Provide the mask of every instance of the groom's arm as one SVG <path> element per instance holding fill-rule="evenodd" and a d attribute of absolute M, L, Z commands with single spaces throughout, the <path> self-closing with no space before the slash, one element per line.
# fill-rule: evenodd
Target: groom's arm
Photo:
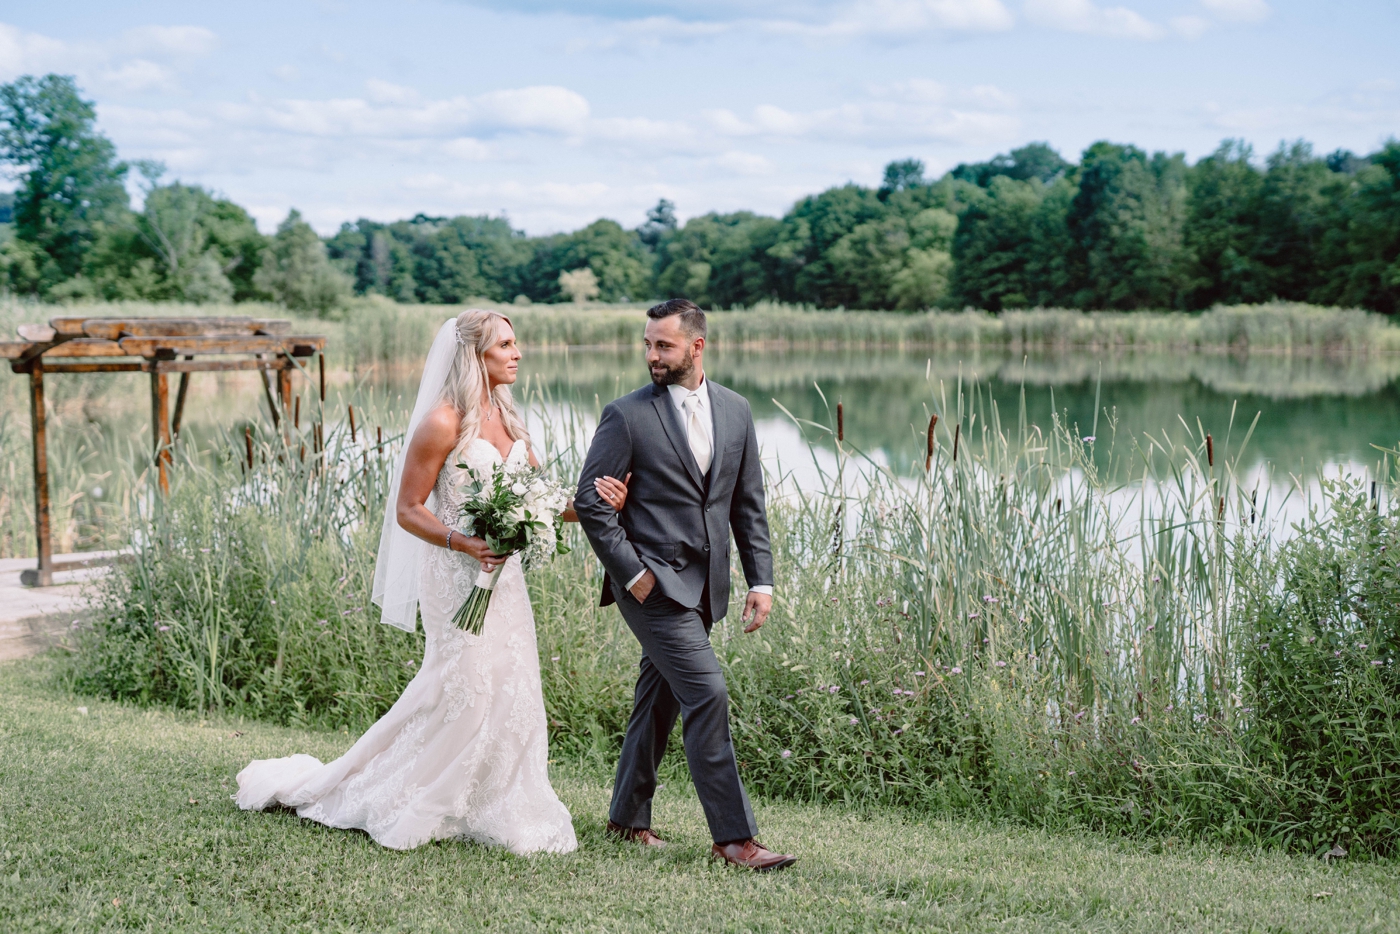
<path fill-rule="evenodd" d="M 607 476 L 624 477 L 632 470 L 632 448 L 631 435 L 626 420 L 614 402 L 604 408 L 584 464 L 573 504 L 579 520 L 597 556 L 612 580 L 623 586 L 646 570 L 621 525 L 618 512 L 599 496 L 593 482 L 595 478 Z"/>
<path fill-rule="evenodd" d="M 771 547 L 766 511 L 763 475 L 759 449 L 751 413 L 746 413 L 747 435 L 730 510 L 730 524 L 748 585 L 752 589 L 756 587 L 767 587 L 770 591 L 774 580 Z"/>

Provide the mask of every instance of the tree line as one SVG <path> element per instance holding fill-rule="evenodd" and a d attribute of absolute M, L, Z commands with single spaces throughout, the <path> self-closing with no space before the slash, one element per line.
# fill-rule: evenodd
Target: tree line
<path fill-rule="evenodd" d="M 780 218 L 747 212 L 709 213 L 678 224 L 674 205 L 662 199 L 633 230 L 603 218 L 575 232 L 529 237 L 498 216 L 416 217 L 389 223 L 360 219 L 321 239 L 293 210 L 272 236 L 262 235 L 243 208 L 196 185 L 166 183 L 158 163 L 119 161 L 113 144 L 95 129 L 95 112 L 70 78 L 50 75 L 0 86 L 0 155 L 20 184 L 0 206 L 0 289 L 55 300 L 89 298 L 206 301 L 275 300 L 300 310 L 328 312 L 352 294 L 379 294 L 400 302 L 461 304 L 477 297 L 506 302 L 643 301 L 659 296 L 691 298 L 706 307 L 748 307 L 764 301 L 869 309 L 1068 307 L 1088 309 L 1196 309 L 1277 299 L 1362 307 L 1389 314 L 1400 310 L 1400 141 L 1362 157 L 1342 149 L 1322 157 L 1303 141 L 1282 145 L 1261 159 L 1243 141 L 1227 140 L 1214 152 L 1190 165 L 1183 154 L 1151 153 L 1127 144 L 1096 142 L 1074 164 L 1041 142 L 928 179 L 916 158 L 890 163 L 878 188 L 850 183 L 802 198 Z M 134 172 L 145 195 L 140 210 L 131 209 L 126 184 Z"/>

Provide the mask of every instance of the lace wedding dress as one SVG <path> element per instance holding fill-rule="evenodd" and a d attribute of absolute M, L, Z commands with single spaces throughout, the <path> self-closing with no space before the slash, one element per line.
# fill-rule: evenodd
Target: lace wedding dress
<path fill-rule="evenodd" d="M 509 559 L 500 573 L 480 637 L 454 627 L 450 618 L 470 592 L 480 567 L 476 561 L 460 553 L 429 547 L 421 572 L 421 610 L 427 645 L 422 666 L 393 707 L 340 758 L 326 764 L 307 754 L 252 762 L 238 774 L 237 805 L 256 810 L 279 804 L 296 809 L 298 815 L 337 828 L 360 828 L 385 847 L 405 850 L 434 839 L 459 838 L 505 847 L 514 853 L 569 852 L 577 846 L 570 815 L 550 786 L 547 771 L 547 728 L 532 611 L 518 555 Z M 462 471 L 448 463 L 441 471 L 434 489 L 437 517 L 453 528 L 460 517 Z M 466 450 L 467 464 L 481 469 L 502 461 L 499 452 L 488 440 L 474 439 Z M 524 441 L 517 441 L 509 454 L 512 460 L 528 457 Z"/>

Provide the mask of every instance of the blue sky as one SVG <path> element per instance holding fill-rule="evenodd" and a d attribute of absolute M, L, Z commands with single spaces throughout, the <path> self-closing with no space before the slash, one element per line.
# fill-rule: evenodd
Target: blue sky
<path fill-rule="evenodd" d="M 0 10 L 0 81 L 52 71 L 76 75 L 124 158 L 163 159 L 171 177 L 208 186 L 247 206 L 266 230 L 296 206 L 324 233 L 357 216 L 391 220 L 415 214 L 503 213 L 532 234 L 572 229 L 603 215 L 633 227 L 661 196 L 676 202 L 680 216 L 741 209 L 779 215 L 799 196 L 850 180 L 874 185 L 891 158 L 920 157 L 933 174 L 1035 140 L 1046 140 L 1071 159 L 1096 139 L 1109 139 L 1201 157 L 1227 136 L 1252 141 L 1261 157 L 1284 140 L 1306 138 L 1320 150 L 1371 151 L 1400 129 L 1400 1 L 1245 0 L 878 0 L 871 2 L 631 0 L 594 4 L 577 0 L 401 0 L 395 3 L 246 0 L 240 3 L 11 1 Z"/>

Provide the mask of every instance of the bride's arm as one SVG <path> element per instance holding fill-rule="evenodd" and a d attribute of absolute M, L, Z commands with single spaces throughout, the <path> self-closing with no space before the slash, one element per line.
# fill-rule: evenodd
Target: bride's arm
<path fill-rule="evenodd" d="M 429 543 L 441 547 L 447 545 L 449 529 L 425 505 L 444 463 L 456 445 L 460 423 L 456 413 L 450 406 L 442 406 L 427 415 L 420 424 L 409 443 L 404 465 L 396 507 L 397 521 L 402 528 Z M 482 563 L 483 569 L 489 570 L 504 558 L 493 553 L 484 540 L 476 536 L 468 537 L 453 529 L 450 541 L 452 550 L 468 554 Z"/>
<path fill-rule="evenodd" d="M 615 510 L 620 512 L 625 505 L 631 473 L 629 472 L 624 480 L 619 481 L 611 477 L 595 478 L 594 484 L 601 498 L 613 506 Z M 566 507 L 559 517 L 561 522 L 578 522 L 579 520 L 571 499 Z M 539 462 L 532 448 L 529 448 L 529 463 L 534 467 L 539 467 Z"/>
<path fill-rule="evenodd" d="M 616 511 L 620 512 L 624 508 L 628 493 L 627 483 L 632 479 L 630 471 L 622 482 L 609 476 L 594 479 L 594 485 L 601 499 L 613 506 Z M 571 499 L 568 506 L 561 516 L 561 520 L 567 522 L 578 522 L 579 520 Z"/>

